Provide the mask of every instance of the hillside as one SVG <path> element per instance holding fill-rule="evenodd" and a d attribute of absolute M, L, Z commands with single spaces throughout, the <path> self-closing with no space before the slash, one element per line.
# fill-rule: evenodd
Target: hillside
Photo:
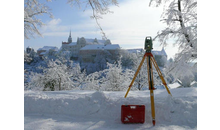
<path fill-rule="evenodd" d="M 82 129 L 96 130 L 124 129 L 128 130 L 141 129 L 152 129 L 156 130 L 167 129 L 171 130 L 178 129 L 197 129 L 197 88 L 177 88 L 170 90 L 173 96 L 171 97 L 167 94 L 166 90 L 159 89 L 154 91 L 155 93 L 156 126 L 152 126 L 151 118 L 151 114 L 149 92 L 148 90 L 142 91 L 130 91 L 126 100 L 124 97 L 126 91 L 120 91 L 116 92 L 108 91 L 101 92 L 97 91 L 88 91 L 76 90 L 68 91 L 48 92 L 24 91 L 24 126 L 25 130 L 38 129 L 51 129 L 56 130 L 60 129 L 64 130 L 69 129 L 81 130 Z M 120 119 L 121 111 L 121 104 L 134 104 L 138 105 L 142 104 L 146 106 L 145 113 L 145 124 L 122 124 Z"/>

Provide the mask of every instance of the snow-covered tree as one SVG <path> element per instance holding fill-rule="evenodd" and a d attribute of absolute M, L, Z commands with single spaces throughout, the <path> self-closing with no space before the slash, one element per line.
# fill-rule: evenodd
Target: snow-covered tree
<path fill-rule="evenodd" d="M 155 57 L 154 57 L 157 62 L 157 65 L 160 67 L 164 67 L 166 65 L 167 61 L 166 57 L 164 57 L 159 55 L 155 55 Z"/>
<path fill-rule="evenodd" d="M 74 82 L 74 86 L 77 87 L 81 88 L 82 90 L 83 88 L 83 86 L 86 81 L 86 75 L 87 77 L 85 69 L 84 71 L 81 71 L 81 68 L 79 64 L 76 64 L 74 68 L 73 66 L 72 72 L 73 72 L 72 78 Z"/>
<path fill-rule="evenodd" d="M 96 56 L 94 60 L 96 68 L 93 69 L 96 71 L 98 71 L 103 70 L 107 68 L 107 62 L 113 63 L 114 62 L 112 58 L 113 57 L 114 57 L 109 51 L 105 50 L 101 51 L 98 51 L 96 54 Z"/>
<path fill-rule="evenodd" d="M 71 75 L 72 77 L 73 73 L 67 66 L 68 65 L 63 64 L 60 60 L 56 59 L 55 61 L 51 60 L 49 60 L 47 66 L 49 67 L 47 68 L 43 68 L 43 73 L 34 73 L 31 79 L 30 86 L 31 88 L 39 90 L 48 91 L 56 91 L 65 90 L 69 90 L 74 88 L 73 83 L 72 79 L 71 81 Z"/>
<path fill-rule="evenodd" d="M 148 89 L 149 88 L 148 77 L 147 62 L 146 58 L 137 76 L 133 85 L 133 87 L 135 87 L 139 89 L 140 90 Z M 157 72 L 155 68 L 153 66 L 153 77 L 154 85 L 157 86 L 155 85 L 160 85 L 162 83 L 160 78 L 159 77 Z M 133 72 L 134 70 L 136 73 L 138 66 L 139 66 L 141 61 L 143 57 L 139 57 L 137 61 L 136 60 L 135 64 L 133 68 Z M 133 77 L 135 75 L 132 75 L 132 79 Z"/>
<path fill-rule="evenodd" d="M 26 63 L 30 64 L 33 60 L 33 58 L 29 55 L 31 54 L 29 54 L 24 51 L 24 63 Z"/>
<path fill-rule="evenodd" d="M 102 80 L 100 80 L 102 72 L 101 70 L 100 72 L 96 72 L 89 74 L 86 78 L 85 84 L 85 88 L 83 89 L 90 90 L 94 90 L 98 91 L 101 90 L 101 82 L 100 81 Z"/>
<path fill-rule="evenodd" d="M 131 79 L 134 73 L 133 71 L 128 69 L 124 70 L 123 70 L 121 65 L 121 61 L 119 61 L 118 64 L 112 64 L 108 63 L 107 66 L 108 64 L 108 69 L 104 70 L 105 72 L 105 78 L 104 76 L 101 80 L 102 84 L 101 83 L 102 90 L 111 91 L 121 91 L 127 89 L 131 81 Z M 131 88 L 134 89 L 136 88 Z"/>
<path fill-rule="evenodd" d="M 49 11 L 49 7 L 44 4 L 40 3 L 39 0 L 25 0 L 24 3 L 24 38 L 26 39 L 30 39 L 31 37 L 35 37 L 35 35 L 37 35 L 42 36 L 40 32 L 39 31 L 39 27 L 40 27 L 45 24 L 38 18 L 39 15 L 48 14 L 51 18 L 53 17 L 51 13 Z M 48 0 L 46 1 L 50 1 L 52 0 Z"/>
<path fill-rule="evenodd" d="M 68 3 L 71 5 L 75 5 L 75 4 L 79 6 L 80 9 L 82 5 L 83 6 L 82 2 L 83 4 L 84 2 L 85 7 L 83 8 L 91 7 L 91 8 L 93 12 L 93 13 L 91 17 L 93 20 L 94 18 L 101 32 L 102 36 L 102 38 L 106 40 L 108 39 L 103 30 L 101 26 L 98 21 L 100 19 L 102 19 L 102 15 L 109 14 L 107 13 L 112 13 L 112 11 L 110 11 L 109 6 L 112 5 L 118 6 L 118 4 L 117 0 L 68 0 Z"/>
<path fill-rule="evenodd" d="M 38 0 L 25 0 L 24 3 L 24 35 L 25 39 L 30 39 L 31 37 L 35 37 L 35 35 L 37 35 L 42 36 L 39 30 L 39 29 L 44 23 L 40 20 L 38 16 L 44 14 L 50 14 L 48 15 L 52 18 L 53 16 L 51 12 L 49 12 L 50 8 L 43 3 L 42 3 Z M 118 5 L 117 0 L 67 0 L 67 3 L 73 6 L 73 5 L 77 5 L 79 8 L 83 8 L 81 7 L 84 6 L 83 9 L 86 9 L 88 6 L 92 8 L 93 14 L 91 17 L 91 18 L 95 19 L 96 22 L 101 32 L 103 39 L 107 39 L 107 38 L 101 26 L 98 21 L 98 19 L 102 19 L 102 15 L 104 15 L 112 12 L 109 10 L 109 6 L 112 5 Z M 45 0 L 50 2 L 53 0 Z"/>
<path fill-rule="evenodd" d="M 85 69 L 86 69 L 87 74 L 89 74 L 99 71 L 103 71 L 101 70 L 107 69 L 107 63 L 111 63 L 112 64 L 116 62 L 116 64 L 119 59 L 120 59 L 119 50 L 113 50 L 115 51 L 108 50 L 104 50 L 100 51 L 97 51 L 93 60 L 91 60 L 93 61 L 88 63 L 86 62 L 81 62 L 81 67 Z"/>
<path fill-rule="evenodd" d="M 28 74 L 27 76 L 28 72 L 28 71 L 24 69 L 24 83 L 27 83 L 28 78 Z"/>
<path fill-rule="evenodd" d="M 126 68 L 133 68 L 136 62 L 137 62 L 138 56 L 137 54 L 131 53 L 130 53 L 126 50 L 121 49 L 119 52 L 119 53 L 121 57 L 122 66 Z"/>
<path fill-rule="evenodd" d="M 159 39 L 160 43 L 166 45 L 168 44 L 167 40 L 171 38 L 175 39 L 176 40 L 174 44 L 179 46 L 179 52 L 175 54 L 174 61 L 175 62 L 169 63 L 165 71 L 166 79 L 169 79 L 170 82 L 175 81 L 178 79 L 182 81 L 182 86 L 186 86 L 188 87 L 192 81 L 194 77 L 192 67 L 188 65 L 193 61 L 196 62 L 197 58 L 197 0 L 168 0 L 164 1 L 158 0 L 151 0 L 150 2 L 150 6 L 154 4 L 158 6 L 162 4 L 164 5 L 164 12 L 162 13 L 162 17 L 161 21 L 165 23 L 168 26 L 164 29 L 159 31 L 157 35 L 154 39 Z"/>
<path fill-rule="evenodd" d="M 176 54 L 175 59 L 176 62 L 183 62 L 181 61 L 187 62 L 198 59 L 197 58 L 197 1 L 195 0 L 168 0 L 164 1 L 160 0 L 151 0 L 150 2 L 150 6 L 154 4 L 157 6 L 164 4 L 164 12 L 162 13 L 162 17 L 161 21 L 168 25 L 165 29 L 159 31 L 157 35 L 154 39 L 154 40 L 158 38 L 161 43 L 162 44 L 167 45 L 167 40 L 171 38 L 175 39 L 175 45 L 176 43 L 179 47 L 179 52 Z"/>
<path fill-rule="evenodd" d="M 173 62 L 167 66 L 167 68 L 165 70 L 165 78 L 172 82 L 176 81 L 180 82 L 180 84 L 184 87 L 190 87 L 190 85 L 194 80 L 195 82 L 196 76 L 195 78 L 197 72 L 196 67 L 195 67 L 191 65 L 193 63 L 187 63 L 183 61 L 181 62 Z M 181 66 L 179 65 L 180 63 L 181 65 Z"/>

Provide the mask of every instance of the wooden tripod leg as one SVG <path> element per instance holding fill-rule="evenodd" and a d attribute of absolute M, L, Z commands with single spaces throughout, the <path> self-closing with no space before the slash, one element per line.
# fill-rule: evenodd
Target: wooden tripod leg
<path fill-rule="evenodd" d="M 154 89 L 153 75 L 153 71 L 152 64 L 150 56 L 148 56 L 147 59 L 147 66 L 148 78 L 149 90 L 152 90 L 150 89 L 154 90 L 155 88 Z"/>
<path fill-rule="evenodd" d="M 161 72 L 158 66 L 154 57 L 152 56 L 151 55 L 151 60 L 153 63 L 157 71 L 160 78 L 161 78 L 162 82 L 166 89 L 169 95 L 170 93 L 171 97 L 172 95 L 168 87 L 167 86 L 166 81 L 165 81 Z"/>
<path fill-rule="evenodd" d="M 127 97 L 128 93 L 130 90 L 136 78 L 138 73 L 139 73 L 140 70 L 142 65 L 143 65 L 146 55 L 144 55 L 140 64 L 133 78 L 131 83 L 130 84 L 128 89 L 124 97 L 125 99 Z"/>
<path fill-rule="evenodd" d="M 150 93 L 151 107 L 152 121 L 154 127 L 155 125 L 155 110 L 154 99 L 154 95 L 153 90 L 154 90 L 153 75 L 153 71 L 151 59 L 151 56 L 148 56 L 147 59 L 147 65 L 148 79 Z"/>
<path fill-rule="evenodd" d="M 150 71 L 149 64 L 149 57 L 147 57 L 147 70 L 148 78 L 149 90 L 151 85 L 150 82 L 150 73 L 149 69 Z"/>
<path fill-rule="evenodd" d="M 152 122 L 155 127 L 155 110 L 154 99 L 154 95 L 153 90 L 150 90 L 150 95 L 151 103 L 151 107 L 152 121 Z"/>

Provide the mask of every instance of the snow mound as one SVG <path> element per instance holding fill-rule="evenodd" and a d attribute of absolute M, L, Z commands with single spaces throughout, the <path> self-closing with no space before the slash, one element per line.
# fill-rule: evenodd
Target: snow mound
<path fill-rule="evenodd" d="M 103 92 L 95 92 L 90 95 L 85 94 L 68 96 L 66 98 L 62 93 L 62 91 L 59 95 L 59 92 L 55 92 L 56 94 L 51 96 L 51 92 L 41 92 L 43 93 L 35 94 L 31 93 L 27 95 L 25 95 L 24 100 L 24 109 L 25 113 L 31 113 L 52 114 L 58 114 L 72 116 L 84 116 L 103 117 L 107 117 L 114 116 L 115 113 L 111 111 L 108 111 L 110 108 L 113 109 L 117 108 L 118 106 L 115 106 L 111 100 L 107 98 Z M 77 96 L 78 98 L 75 97 Z"/>
<path fill-rule="evenodd" d="M 126 129 L 130 127 L 122 124 L 120 120 L 121 118 L 121 105 L 127 104 L 134 105 L 145 105 L 145 123 L 143 124 L 143 128 L 152 125 L 150 95 L 149 91 L 130 91 L 127 98 L 124 97 L 125 92 L 116 92 L 84 91 L 71 91 L 49 92 L 43 92 L 25 91 L 24 96 L 24 111 L 25 115 L 35 114 L 40 115 L 57 115 L 80 119 L 85 119 L 100 120 L 106 122 L 111 122 L 110 126 L 117 124 Z M 178 88 L 176 89 L 171 89 L 172 96 L 167 94 L 166 90 L 156 90 L 154 94 L 155 94 L 155 98 L 156 124 L 157 128 L 160 129 L 168 125 L 171 129 L 175 128 L 184 129 L 197 129 L 197 88 Z"/>

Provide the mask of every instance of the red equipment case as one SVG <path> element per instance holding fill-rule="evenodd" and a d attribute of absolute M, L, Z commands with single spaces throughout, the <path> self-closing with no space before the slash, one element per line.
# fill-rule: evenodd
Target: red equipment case
<path fill-rule="evenodd" d="M 122 105 L 121 108 L 121 119 L 122 123 L 144 123 L 145 121 L 145 106 L 143 105 Z"/>

